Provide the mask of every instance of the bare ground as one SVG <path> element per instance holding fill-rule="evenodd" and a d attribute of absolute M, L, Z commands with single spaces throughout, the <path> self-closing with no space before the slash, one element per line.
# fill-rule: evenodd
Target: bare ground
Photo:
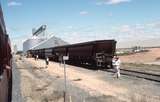
<path fill-rule="evenodd" d="M 121 62 L 128 63 L 136 63 L 151 64 L 156 64 L 160 65 L 160 59 L 159 61 L 160 55 L 160 48 L 149 48 L 148 50 L 150 51 L 145 52 L 137 53 L 129 55 L 121 56 L 120 55 L 120 59 L 123 61 Z"/>
<path fill-rule="evenodd" d="M 73 66 L 67 65 L 67 100 L 71 102 L 151 102 L 151 101 L 155 102 L 159 102 L 160 98 L 160 83 L 157 83 L 131 77 L 123 76 L 119 79 L 117 79 L 110 73 L 101 71 L 97 71 L 89 70 Z M 14 88 L 16 85 L 16 89 L 13 90 L 13 96 L 19 95 L 21 97 L 15 97 L 13 101 L 14 102 L 63 102 L 63 92 L 64 88 L 63 79 L 63 65 L 60 66 L 59 64 L 54 62 L 50 62 L 49 68 L 45 68 L 44 69 L 45 65 L 43 60 L 35 61 L 34 60 L 29 58 L 30 59 L 23 58 L 21 61 L 17 56 L 14 60 Z"/>
<path fill-rule="evenodd" d="M 128 55 L 120 56 L 120 57 L 122 64 L 122 69 L 128 69 L 138 71 L 151 73 L 160 75 L 160 48 L 149 48 L 147 52 L 142 52 Z"/>

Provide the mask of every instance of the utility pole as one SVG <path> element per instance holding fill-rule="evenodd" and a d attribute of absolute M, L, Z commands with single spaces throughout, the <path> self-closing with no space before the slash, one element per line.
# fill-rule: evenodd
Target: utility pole
<path fill-rule="evenodd" d="M 66 70 L 65 63 L 65 59 L 64 61 L 64 102 L 66 102 Z"/>
<path fill-rule="evenodd" d="M 66 82 L 66 70 L 65 61 L 69 59 L 69 57 L 67 56 L 63 56 L 64 68 L 64 102 L 66 102 L 66 93 L 67 89 Z"/>

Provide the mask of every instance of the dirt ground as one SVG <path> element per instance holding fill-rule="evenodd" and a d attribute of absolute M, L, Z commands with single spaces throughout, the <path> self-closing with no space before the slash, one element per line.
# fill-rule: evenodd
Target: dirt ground
<path fill-rule="evenodd" d="M 150 48 L 148 52 L 143 52 L 130 55 L 120 56 L 120 59 L 123 61 L 121 62 L 128 63 L 136 63 L 151 64 L 155 64 L 160 65 L 160 48 Z"/>
<path fill-rule="evenodd" d="M 142 52 L 129 55 L 125 55 L 121 56 L 120 57 L 122 63 L 121 68 L 123 69 L 132 70 L 144 72 L 155 74 L 156 74 L 160 75 L 160 48 L 149 48 L 147 52 Z"/>
<path fill-rule="evenodd" d="M 160 83 L 153 82 L 142 79 L 140 79 L 133 77 L 124 76 L 122 75 L 120 79 L 116 79 L 114 75 L 111 73 L 106 72 L 102 71 L 95 71 L 81 68 L 69 65 L 66 65 L 67 75 L 67 102 L 159 102 L 160 98 Z M 22 60 L 21 61 L 17 55 L 13 60 L 14 60 L 13 67 L 13 102 L 63 102 L 64 81 L 63 76 L 63 64 L 56 63 L 51 61 L 48 67 L 49 68 L 45 68 L 45 62 L 44 60 L 40 60 L 36 61 L 34 59 L 30 58 L 22 58 Z"/>

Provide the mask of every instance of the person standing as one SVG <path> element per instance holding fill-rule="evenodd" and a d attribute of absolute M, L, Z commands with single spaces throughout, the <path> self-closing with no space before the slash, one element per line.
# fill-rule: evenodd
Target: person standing
<path fill-rule="evenodd" d="M 36 55 L 34 55 L 35 61 L 36 59 Z"/>
<path fill-rule="evenodd" d="M 113 67 L 115 70 L 115 72 L 118 79 L 120 76 L 120 66 L 121 62 L 119 58 L 120 57 L 115 56 L 112 60 Z"/>
<path fill-rule="evenodd" d="M 36 60 L 38 60 L 38 55 L 36 55 Z"/>
<path fill-rule="evenodd" d="M 49 58 L 47 56 L 45 61 L 46 63 L 46 68 L 48 68 L 49 62 Z"/>

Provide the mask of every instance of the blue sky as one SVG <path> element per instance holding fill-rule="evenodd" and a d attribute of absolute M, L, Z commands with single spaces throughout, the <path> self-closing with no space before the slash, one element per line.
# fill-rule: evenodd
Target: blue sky
<path fill-rule="evenodd" d="M 47 24 L 48 32 L 69 42 L 70 43 L 74 43 L 92 40 L 103 39 L 115 39 L 120 42 L 123 42 L 131 40 L 150 39 L 160 37 L 160 0 L 1 0 L 1 4 L 2 6 L 6 24 L 8 33 L 9 33 L 13 44 L 17 44 L 19 49 L 22 49 L 22 45 L 23 41 L 31 35 L 31 31 L 33 27 L 38 27 L 43 24 Z"/>

